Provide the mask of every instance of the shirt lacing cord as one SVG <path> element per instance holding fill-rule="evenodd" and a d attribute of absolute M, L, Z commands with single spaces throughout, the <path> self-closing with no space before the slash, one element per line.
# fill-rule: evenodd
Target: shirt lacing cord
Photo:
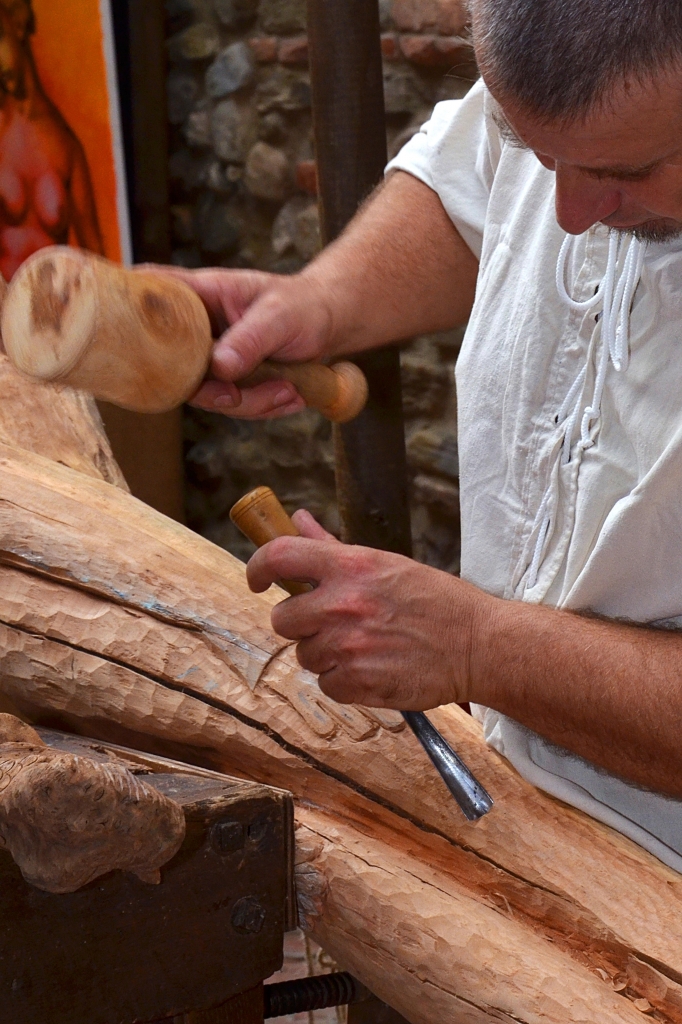
<path fill-rule="evenodd" d="M 585 450 L 594 445 L 601 415 L 601 403 L 606 375 L 610 360 L 616 372 L 624 372 L 629 365 L 630 310 L 640 280 L 646 248 L 646 244 L 631 236 L 611 231 L 605 275 L 595 294 L 587 300 L 577 301 L 570 296 L 566 287 L 566 266 L 573 238 L 567 234 L 561 247 L 556 270 L 556 285 L 560 297 L 571 310 L 586 312 L 602 303 L 602 312 L 599 320 L 601 328 L 601 351 L 591 400 L 587 406 L 582 407 L 583 389 L 586 380 L 590 356 L 571 387 L 555 418 L 563 436 L 559 462 L 564 465 L 571 461 L 572 438 L 577 421 L 580 417 L 580 436 L 576 444 L 578 450 Z M 553 490 L 551 481 L 545 492 L 534 521 L 532 533 L 538 531 L 525 587 L 526 591 L 535 586 L 549 536 L 552 519 L 550 508 Z M 624 253 L 622 269 L 618 276 L 618 266 Z"/>

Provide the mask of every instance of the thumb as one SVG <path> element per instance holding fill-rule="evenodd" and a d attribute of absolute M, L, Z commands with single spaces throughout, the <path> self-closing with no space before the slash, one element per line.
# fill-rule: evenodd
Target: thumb
<path fill-rule="evenodd" d="M 292 517 L 292 520 L 302 536 L 308 539 L 327 541 L 341 543 L 334 536 L 326 531 L 314 518 L 307 510 L 302 509 L 295 512 Z"/>
<path fill-rule="evenodd" d="M 299 326 L 291 324 L 295 314 L 277 295 L 264 295 L 257 299 L 219 340 L 214 348 L 212 360 L 212 373 L 217 379 L 225 381 L 238 381 L 244 379 L 265 359 L 275 353 L 284 362 L 286 348 L 300 332 Z"/>
<path fill-rule="evenodd" d="M 281 362 L 297 362 L 319 358 L 331 327 L 329 310 L 324 302 L 320 302 L 305 284 L 291 278 L 276 283 L 267 288 L 244 310 L 243 314 L 220 338 L 213 351 L 212 372 L 217 379 L 225 381 L 242 381 L 266 359 L 272 357 Z"/>

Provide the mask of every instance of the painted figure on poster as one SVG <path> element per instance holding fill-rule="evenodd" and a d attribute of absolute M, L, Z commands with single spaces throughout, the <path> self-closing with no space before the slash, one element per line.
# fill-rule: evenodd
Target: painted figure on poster
<path fill-rule="evenodd" d="M 80 142 L 42 88 L 31 50 L 31 35 L 34 30 L 34 18 L 30 0 L 0 0 L 0 271 L 7 281 L 27 257 L 44 245 L 75 243 L 98 253 L 103 251 L 101 236 L 87 161 Z"/>

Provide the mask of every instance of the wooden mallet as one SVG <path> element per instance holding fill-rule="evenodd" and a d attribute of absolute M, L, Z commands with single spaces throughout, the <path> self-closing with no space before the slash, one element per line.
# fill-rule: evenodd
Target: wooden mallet
<path fill-rule="evenodd" d="M 138 412 L 157 413 L 173 409 L 195 394 L 209 367 L 213 343 L 208 313 L 195 291 L 178 279 L 143 270 L 131 271 L 90 253 L 57 245 L 37 251 L 20 268 L 9 286 L 2 310 L 2 337 L 7 355 L 16 368 L 36 380 L 57 382 L 91 392 L 95 397 Z M 340 362 L 330 366 L 312 362 L 289 364 L 266 361 L 238 385 L 251 386 L 271 380 L 291 381 L 307 404 L 332 421 L 342 423 L 357 416 L 367 401 L 367 383 L 361 370 L 352 362 Z"/>
<path fill-rule="evenodd" d="M 493 800 L 459 756 L 451 747 L 422 711 L 402 711 L 403 716 L 426 752 L 467 819 L 473 822 L 485 815 L 493 807 Z M 300 536 L 299 531 L 271 489 L 261 486 L 247 494 L 234 505 L 230 513 L 231 520 L 246 537 L 259 547 L 281 536 Z M 311 585 L 305 582 L 282 580 L 278 582 L 292 597 L 311 591 Z"/>

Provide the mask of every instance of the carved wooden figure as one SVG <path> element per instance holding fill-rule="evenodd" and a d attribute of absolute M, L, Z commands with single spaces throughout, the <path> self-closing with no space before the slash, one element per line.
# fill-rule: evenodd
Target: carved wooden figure
<path fill-rule="evenodd" d="M 36 887 L 51 893 L 71 893 L 114 868 L 132 872 L 145 882 L 159 883 L 160 869 L 179 849 L 185 836 L 185 820 L 182 807 L 117 764 L 101 765 L 87 758 L 49 748 L 35 731 L 11 715 L 0 714 L 0 845 L 11 853 L 26 880 Z"/>
<path fill-rule="evenodd" d="M 6 351 L 16 368 L 36 380 L 55 381 L 91 392 L 96 397 L 138 412 L 160 413 L 176 407 L 193 395 L 208 370 L 213 340 L 207 311 L 195 292 L 177 278 L 143 269 L 130 271 L 93 254 L 58 246 L 39 250 L 22 265 L 9 286 L 2 314 L 2 335 Z M 367 399 L 367 382 L 358 367 L 346 361 L 330 367 L 315 363 L 281 364 L 267 361 L 242 383 L 251 384 L 280 379 L 293 382 L 308 405 L 334 421 L 344 422 L 359 414 Z"/>

